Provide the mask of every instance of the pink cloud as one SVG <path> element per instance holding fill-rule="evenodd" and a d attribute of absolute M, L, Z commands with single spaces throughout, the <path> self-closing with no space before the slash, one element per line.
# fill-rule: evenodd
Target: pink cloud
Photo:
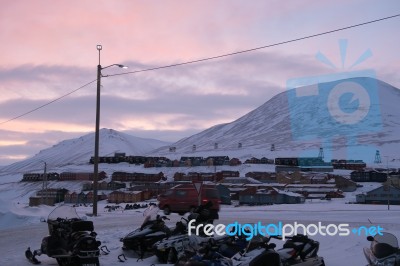
<path fill-rule="evenodd" d="M 99 43 L 104 44 L 104 63 L 111 63 L 134 59 L 141 61 L 158 61 L 186 60 L 224 53 L 254 45 L 248 37 L 247 33 L 258 27 L 265 25 L 267 20 L 281 19 L 290 15 L 300 8 L 299 4 L 292 5 L 282 4 L 278 1 L 253 1 L 251 5 L 236 1 L 168 1 L 157 4 L 140 1 L 81 1 L 73 4 L 69 1 L 27 1 L 13 1 L 0 11 L 0 39 L 5 40 L 2 55 L 3 64 L 10 65 L 31 63 L 38 64 L 58 64 L 88 66 L 96 63 L 97 53 L 95 46 Z"/>

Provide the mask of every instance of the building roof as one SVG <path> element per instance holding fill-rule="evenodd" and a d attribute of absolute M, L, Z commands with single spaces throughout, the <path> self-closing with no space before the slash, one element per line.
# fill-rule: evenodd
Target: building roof
<path fill-rule="evenodd" d="M 363 193 L 357 194 L 360 195 L 364 194 L 369 194 L 374 192 L 380 190 L 385 187 L 385 185 L 381 185 L 383 186 L 380 186 L 376 188 L 369 191 L 367 191 Z M 399 192 L 397 193 L 400 193 L 400 189 L 391 185 L 389 186 L 391 191 L 392 190 Z"/>

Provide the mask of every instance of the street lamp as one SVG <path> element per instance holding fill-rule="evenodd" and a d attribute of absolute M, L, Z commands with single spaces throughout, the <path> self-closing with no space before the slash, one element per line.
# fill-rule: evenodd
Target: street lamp
<path fill-rule="evenodd" d="M 93 188 L 93 216 L 97 216 L 97 208 L 98 180 L 98 174 L 99 152 L 99 135 L 100 115 L 100 98 L 101 76 L 102 78 L 101 70 L 105 69 L 112 66 L 117 66 L 121 68 L 127 68 L 127 67 L 121 64 L 113 64 L 106 67 L 102 67 L 100 63 L 100 52 L 102 49 L 102 45 L 97 45 L 97 49 L 99 54 L 99 62 L 97 68 L 97 87 L 96 110 L 96 115 L 95 138 L 95 142 L 94 161 L 94 165 Z"/>

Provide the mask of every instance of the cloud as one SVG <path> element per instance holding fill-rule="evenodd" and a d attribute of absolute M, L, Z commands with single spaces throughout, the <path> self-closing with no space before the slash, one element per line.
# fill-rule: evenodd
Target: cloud
<path fill-rule="evenodd" d="M 372 1 L 353 1 L 317 2 L 309 0 L 290 2 L 274 0 L 266 1 L 254 1 L 250 4 L 242 1 L 169 1 L 163 5 L 155 5 L 142 1 L 123 1 L 113 2 L 98 0 L 95 5 L 90 1 L 81 1 L 72 5 L 66 0 L 57 1 L 41 0 L 40 4 L 13 0 L 0 10 L 0 38 L 2 42 L 0 69 L 0 123 L 48 103 L 58 98 L 63 98 L 18 119 L 0 125 L 3 135 L 7 129 L 19 136 L 13 142 L 46 139 L 47 143 L 40 144 L 42 148 L 73 135 L 94 131 L 96 82 L 77 90 L 83 85 L 95 80 L 99 54 L 95 46 L 102 43 L 101 62 L 102 67 L 120 62 L 131 67 L 126 71 L 135 71 L 210 57 L 267 45 L 305 36 L 389 15 L 398 7 L 398 0 L 388 1 L 384 6 Z M 197 132 L 212 125 L 230 122 L 258 107 L 278 93 L 286 90 L 286 81 L 291 78 L 319 75 L 333 71 L 316 60 L 314 56 L 319 50 L 335 62 L 339 61 L 337 42 L 339 38 L 349 38 L 349 55 L 370 48 L 375 56 L 364 66 L 377 70 L 377 76 L 399 88 L 400 81 L 393 70 L 398 68 L 397 37 L 398 19 L 355 29 L 233 56 L 176 67 L 125 75 L 111 76 L 123 72 L 120 68 L 111 67 L 103 70 L 102 86 L 101 91 L 101 126 L 133 132 L 163 136 L 172 141 L 173 132 L 179 140 L 184 133 Z M 74 91 L 70 96 L 62 97 Z"/>
<path fill-rule="evenodd" d="M 302 75 L 320 70 L 304 56 L 288 56 L 259 52 L 255 52 L 219 60 L 149 72 L 102 78 L 101 99 L 102 121 L 106 126 L 117 124 L 113 121 L 132 120 L 148 116 L 171 117 L 168 121 L 175 122 L 187 119 L 198 125 L 195 121 L 220 121 L 229 122 L 248 112 L 260 105 L 279 92 L 285 90 L 285 77 L 292 72 Z M 53 123 L 53 128 L 57 125 L 84 125 L 87 129 L 93 124 L 95 111 L 95 82 L 78 92 L 53 103 L 20 119 L 19 121 L 41 123 Z M 0 115 L 3 121 L 34 109 L 49 102 L 48 95 L 54 94 L 53 85 L 44 83 L 42 88 L 43 93 L 36 95 L 42 99 L 32 99 L 29 93 L 19 98 L 1 102 L 0 108 L 7 111 Z M 73 80 L 80 73 L 80 69 L 42 67 L 38 66 L 32 68 L 33 73 L 40 73 L 46 77 L 52 77 L 54 83 L 63 84 L 63 80 Z M 68 84 L 56 92 L 55 98 L 62 97 L 63 93 L 72 91 Z M 151 67 L 138 62 L 129 62 L 134 65 L 146 68 Z M 26 80 L 35 80 L 35 75 L 31 73 L 31 78 Z M 26 86 L 25 82 L 13 86 Z M 79 80 L 83 80 L 83 75 L 79 75 Z"/>
<path fill-rule="evenodd" d="M 139 136 L 171 141 L 175 141 L 220 123 L 228 123 L 256 108 L 278 93 L 285 90 L 284 80 L 276 80 L 282 70 L 298 72 L 298 62 L 304 62 L 304 56 L 287 57 L 283 55 L 259 52 L 255 52 L 212 61 L 149 72 L 102 78 L 101 99 L 101 127 L 112 128 L 118 130 L 135 133 Z M 0 151 L 8 156 L 0 161 L 9 162 L 31 155 L 64 139 L 75 137 L 94 131 L 95 115 L 96 82 L 70 95 L 25 116 L 1 125 L 3 140 L 11 143 L 28 141 L 28 144 L 0 146 Z M 35 109 L 74 90 L 87 82 L 92 73 L 90 69 L 78 67 L 28 65 L 17 68 L 2 69 L 0 75 L 0 84 L 7 88 L 12 87 L 18 91 L 18 97 L 0 100 L 0 109 L 4 110 L 0 115 L 0 120 L 5 121 Z M 135 69 L 148 69 L 156 65 L 133 61 L 126 62 Z M 103 71 L 104 75 L 118 73 L 119 69 L 110 68 Z M 308 65 L 303 63 L 301 71 L 306 71 Z M 309 71 L 315 71 L 313 64 L 309 64 Z M 36 85 L 39 89 L 35 90 Z"/>
<path fill-rule="evenodd" d="M 83 132 L 74 132 L 72 133 L 60 131 L 54 131 L 32 132 L 21 130 L 8 130 L 0 129 L 0 135 L 2 136 L 2 140 L 0 143 L 0 165 L 7 165 L 30 157 L 37 153 L 43 149 L 48 148 L 57 143 L 61 140 L 73 138 L 86 134 Z"/>

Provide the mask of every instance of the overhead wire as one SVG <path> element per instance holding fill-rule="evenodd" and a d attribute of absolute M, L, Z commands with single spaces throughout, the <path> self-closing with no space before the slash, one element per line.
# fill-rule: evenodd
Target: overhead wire
<path fill-rule="evenodd" d="M 180 63 L 173 64 L 150 68 L 133 71 L 114 74 L 106 75 L 102 77 L 109 77 L 140 73 L 141 72 L 145 72 L 168 68 L 180 66 L 213 60 L 226 57 L 254 51 L 272 47 L 290 43 L 329 34 L 353 28 L 362 26 L 373 23 L 395 18 L 400 16 L 400 14 L 390 16 L 365 22 L 344 27 L 320 33 L 310 35 L 289 40 L 267 45 L 249 49 L 234 52 L 215 56 L 193 60 Z M 7 123 L 20 118 L 36 111 L 64 98 L 89 85 L 98 79 L 91 81 L 80 87 L 68 93 L 49 102 L 15 117 L 5 121 L 1 122 L 0 125 Z"/>
<path fill-rule="evenodd" d="M 0 125 L 4 124 L 22 117 L 38 110 L 55 102 L 61 100 L 61 99 L 66 97 L 87 86 L 98 80 L 96 79 L 94 80 L 89 82 L 74 90 L 53 100 L 35 108 L 22 114 L 8 120 L 1 122 Z"/>
<path fill-rule="evenodd" d="M 400 14 L 387 17 L 370 21 L 349 26 L 344 27 L 337 29 L 315 34 L 310 35 L 285 41 L 280 42 L 272 44 L 235 52 L 200 59 L 179 63 L 163 66 L 145 69 L 134 71 L 119 73 L 108 75 L 108 77 L 124 75 L 156 70 L 173 67 L 196 63 L 217 59 L 221 58 L 240 54 L 254 51 L 272 47 L 299 41 L 324 35 L 329 34 L 336 32 L 369 24 L 389 19 L 397 17 L 400 17 Z"/>

